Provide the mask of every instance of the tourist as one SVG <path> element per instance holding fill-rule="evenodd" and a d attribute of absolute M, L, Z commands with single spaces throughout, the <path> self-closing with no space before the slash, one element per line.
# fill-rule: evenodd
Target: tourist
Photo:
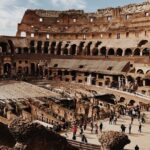
<path fill-rule="evenodd" d="M 72 130 L 73 131 L 73 135 L 72 139 L 75 140 L 76 140 L 77 127 L 75 124 Z"/>
<path fill-rule="evenodd" d="M 103 123 L 101 121 L 99 128 L 100 128 L 100 132 L 102 132 L 103 127 Z"/>
<path fill-rule="evenodd" d="M 96 122 L 95 127 L 95 134 L 98 134 L 98 126 Z"/>
<path fill-rule="evenodd" d="M 84 134 L 82 134 L 81 141 L 85 143 L 87 143 L 87 139 Z"/>
<path fill-rule="evenodd" d="M 83 128 L 81 126 L 80 131 L 80 135 L 84 134 L 83 133 Z"/>
<path fill-rule="evenodd" d="M 84 130 L 86 130 L 87 124 L 85 121 L 84 126 Z"/>
<path fill-rule="evenodd" d="M 90 126 L 91 124 L 91 134 L 93 131 L 93 123 L 92 120 Z"/>
<path fill-rule="evenodd" d="M 122 124 L 121 127 L 122 132 L 124 133 L 126 128 L 124 124 Z"/>
<path fill-rule="evenodd" d="M 131 119 L 131 124 L 133 124 L 134 118 L 132 114 Z"/>
<path fill-rule="evenodd" d="M 129 126 L 129 134 L 131 134 L 132 125 L 130 123 Z"/>
<path fill-rule="evenodd" d="M 116 126 L 117 120 L 117 116 L 115 114 L 113 121 L 113 122 Z"/>
<path fill-rule="evenodd" d="M 140 122 L 139 126 L 139 130 L 138 130 L 141 134 L 142 130 L 141 132 L 142 126 Z"/>
<path fill-rule="evenodd" d="M 137 144 L 135 147 L 135 150 L 139 150 L 139 146 Z"/>

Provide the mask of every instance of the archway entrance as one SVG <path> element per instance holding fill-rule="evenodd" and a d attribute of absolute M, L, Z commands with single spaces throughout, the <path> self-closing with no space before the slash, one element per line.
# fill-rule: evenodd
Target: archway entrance
<path fill-rule="evenodd" d="M 6 77 L 9 77 L 11 74 L 11 64 L 7 63 L 3 65 L 3 72 Z"/>

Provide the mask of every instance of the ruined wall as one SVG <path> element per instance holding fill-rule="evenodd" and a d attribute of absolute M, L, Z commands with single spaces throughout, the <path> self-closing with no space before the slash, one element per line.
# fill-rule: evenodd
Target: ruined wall
<path fill-rule="evenodd" d="M 37 10 L 27 10 L 25 13 L 23 18 L 21 22 L 18 26 L 17 36 L 24 36 L 29 38 L 40 39 L 51 39 L 56 40 L 60 39 L 64 40 L 73 39 L 83 40 L 88 39 L 107 39 L 111 38 L 115 39 L 126 38 L 130 38 L 149 37 L 150 32 L 149 28 L 150 24 L 150 3 L 146 2 L 141 4 L 133 4 L 121 7 L 113 8 L 100 9 L 96 12 L 90 13 L 86 13 L 82 10 L 55 11 Z"/>

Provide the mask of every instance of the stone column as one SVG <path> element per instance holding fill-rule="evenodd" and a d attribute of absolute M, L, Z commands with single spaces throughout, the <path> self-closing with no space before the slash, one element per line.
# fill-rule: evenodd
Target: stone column
<path fill-rule="evenodd" d="M 87 85 L 91 85 L 92 81 L 92 78 L 91 73 L 87 78 Z"/>
<path fill-rule="evenodd" d="M 146 84 L 144 79 L 143 82 L 143 86 L 147 85 Z"/>

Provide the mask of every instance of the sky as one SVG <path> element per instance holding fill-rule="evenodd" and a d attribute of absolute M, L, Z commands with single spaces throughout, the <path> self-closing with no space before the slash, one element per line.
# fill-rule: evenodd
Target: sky
<path fill-rule="evenodd" d="M 132 3 L 138 3 L 146 1 L 144 0 L 0 0 L 0 35 L 10 35 L 14 36 L 16 33 L 17 28 L 17 24 L 20 23 L 24 13 L 26 9 L 40 9 L 55 10 L 59 10 L 78 9 L 82 9 L 86 11 L 87 12 L 93 12 L 101 8 L 114 7 L 121 6 Z"/>

